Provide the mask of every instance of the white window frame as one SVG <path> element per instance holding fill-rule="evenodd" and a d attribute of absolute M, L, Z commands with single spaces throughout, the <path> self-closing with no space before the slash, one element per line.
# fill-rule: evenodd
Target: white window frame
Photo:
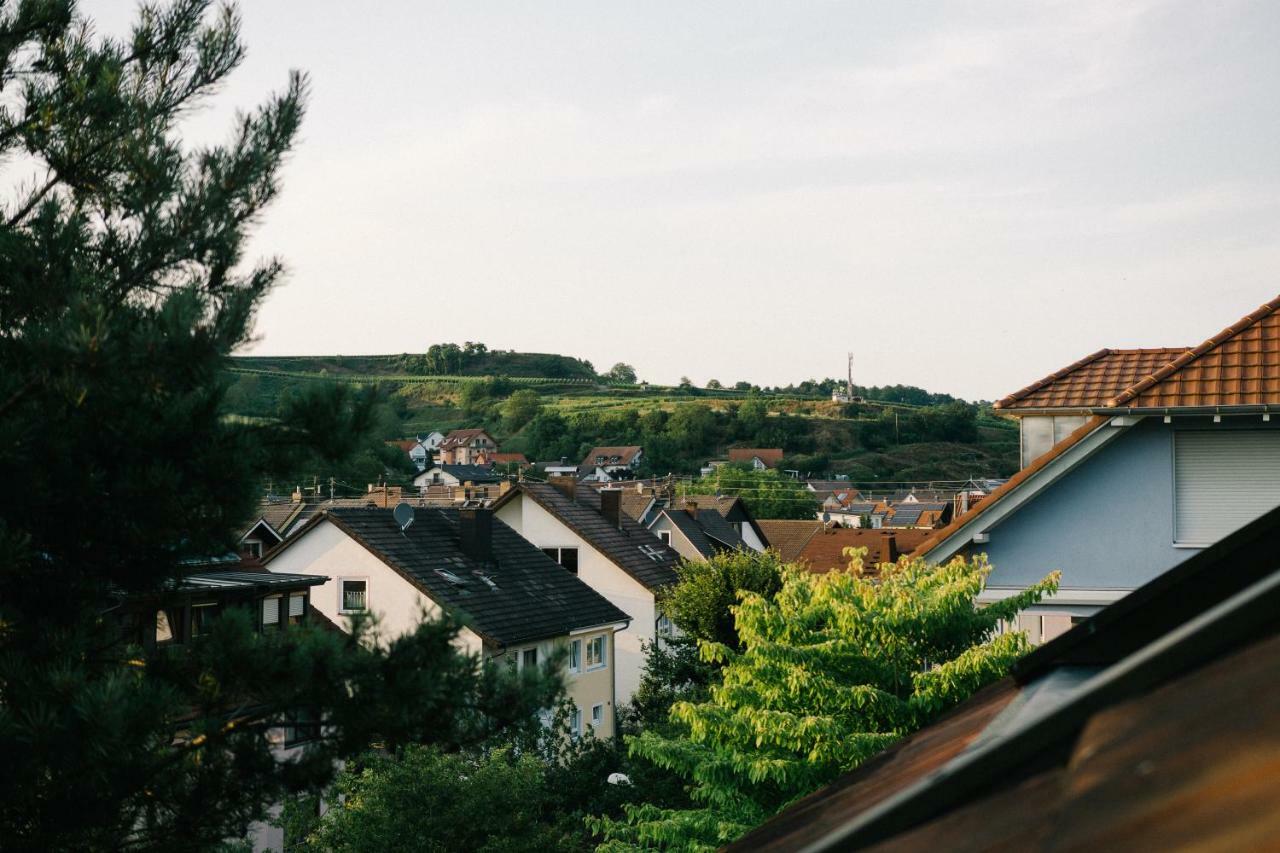
<path fill-rule="evenodd" d="M 570 713 L 569 728 L 571 736 L 578 737 L 582 735 L 582 723 L 583 715 L 581 709 L 575 705 Z"/>
<path fill-rule="evenodd" d="M 583 645 L 581 639 L 574 639 L 569 642 L 568 667 L 568 671 L 572 673 L 581 673 L 583 668 Z"/>
<path fill-rule="evenodd" d="M 337 593 L 337 609 L 340 614 L 366 613 L 370 611 L 370 584 L 368 576 L 344 576 L 339 579 Z M 365 605 L 363 609 L 348 609 L 344 606 L 346 602 L 345 585 L 349 582 L 363 582 L 365 586 Z"/>
<path fill-rule="evenodd" d="M 597 728 L 602 725 L 604 721 L 603 704 L 599 703 L 592 706 L 591 711 L 590 722 L 592 726 Z"/>
<path fill-rule="evenodd" d="M 585 671 L 589 672 L 606 668 L 608 663 L 608 646 L 607 635 L 601 634 L 587 640 L 584 652 L 584 661 Z M 600 644 L 600 658 L 598 663 L 591 663 L 591 650 L 597 642 Z"/>

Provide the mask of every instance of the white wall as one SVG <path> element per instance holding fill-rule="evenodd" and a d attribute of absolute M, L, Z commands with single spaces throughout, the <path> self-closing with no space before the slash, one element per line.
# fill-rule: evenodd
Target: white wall
<path fill-rule="evenodd" d="M 439 615 L 440 607 L 399 574 L 326 519 L 307 532 L 268 564 L 270 571 L 328 577 L 327 583 L 311 589 L 311 606 L 319 610 L 333 622 L 345 628 L 349 627 L 348 618 L 340 612 L 341 579 L 361 579 L 367 582 L 367 600 L 370 611 L 379 617 L 378 634 L 383 640 L 397 637 L 416 629 L 424 611 L 431 616 Z M 464 627 L 459 634 L 459 645 L 468 652 L 479 653 L 482 645 L 479 636 Z"/>
<path fill-rule="evenodd" d="M 641 640 L 654 641 L 656 634 L 656 607 L 653 593 L 629 575 L 534 501 L 521 494 L 497 511 L 497 517 L 539 548 L 562 547 L 577 547 L 579 563 L 577 576 L 629 616 L 631 620 L 629 627 L 615 635 L 616 663 L 615 677 L 617 702 L 628 703 L 639 684 L 645 662 Z"/>
<path fill-rule="evenodd" d="M 766 550 L 765 544 L 752 526 L 748 523 L 743 522 L 738 525 L 740 534 L 745 544 L 750 548 L 758 552 L 762 552 Z"/>
<path fill-rule="evenodd" d="M 662 512 L 648 529 L 656 535 L 660 532 L 667 532 L 670 536 L 669 545 L 682 557 L 687 560 L 701 561 L 705 558 L 682 531 L 672 522 L 666 514 Z M 674 509 L 669 512 L 684 512 L 680 509 Z"/>

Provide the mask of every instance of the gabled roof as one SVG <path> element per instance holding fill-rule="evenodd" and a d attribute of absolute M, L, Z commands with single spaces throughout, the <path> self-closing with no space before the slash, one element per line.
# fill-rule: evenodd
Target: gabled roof
<path fill-rule="evenodd" d="M 996 402 L 992 408 L 1009 411 L 1055 408 L 1083 408 L 1103 406 L 1130 387 L 1188 350 L 1184 348 L 1106 349 L 1100 350 Z"/>
<path fill-rule="evenodd" d="M 686 509 L 681 507 L 664 509 L 660 513 L 672 522 L 699 553 L 705 558 L 710 558 L 720 551 L 727 550 L 740 550 L 746 547 L 740 536 L 714 507 L 703 509 L 699 504 L 696 518 Z"/>
<path fill-rule="evenodd" d="M 626 444 L 626 446 L 608 447 L 593 447 L 589 453 L 582 460 L 582 468 L 590 470 L 597 465 L 630 465 L 635 459 L 637 453 L 645 449 L 635 444 Z M 604 462 L 595 461 L 604 456 Z"/>
<path fill-rule="evenodd" d="M 1101 350 L 999 401 L 994 407 L 1013 412 L 1037 409 L 1174 409 L 1280 405 L 1280 297 L 1275 298 L 1192 349 Z"/>
<path fill-rule="evenodd" d="M 869 848 L 911 851 L 1013 849 L 1117 849 L 1250 849 L 1271 844 L 1280 828 L 1280 812 L 1248 804 L 1273 802 L 1280 793 L 1280 775 L 1268 770 L 1280 762 L 1280 693 L 1272 689 L 1280 658 L 1275 614 L 1280 606 L 1280 570 L 1273 545 L 1280 530 L 1280 509 L 1276 509 L 1203 551 L 1023 658 L 1008 678 L 971 697 L 946 716 L 787 809 L 730 846 L 729 850 L 819 851 Z M 1055 694 L 1043 686 L 1076 672 L 1073 687 Z"/>
<path fill-rule="evenodd" d="M 1039 457 L 1008 480 L 967 511 L 956 518 L 944 528 L 931 531 L 932 535 L 914 549 L 912 557 L 926 557 L 931 550 L 1002 503 L 1067 452 L 1108 422 L 1108 417 L 1094 416 L 1047 452 Z"/>
<path fill-rule="evenodd" d="M 493 463 L 498 464 L 509 464 L 516 463 L 524 465 L 529 464 L 525 454 L 516 452 L 495 452 L 489 455 Z"/>
<path fill-rule="evenodd" d="M 770 547 L 774 549 L 785 564 L 797 561 L 802 550 L 811 538 L 823 527 L 823 523 L 817 519 L 795 520 L 762 519 L 757 522 Z"/>
<path fill-rule="evenodd" d="M 868 552 L 864 560 L 865 566 L 871 566 L 886 559 L 881 547 L 891 538 L 898 553 L 907 553 L 924 540 L 931 531 L 925 530 L 902 530 L 859 528 L 846 528 L 838 525 L 823 528 L 810 537 L 798 553 L 796 560 L 805 563 L 811 571 L 822 572 L 845 569 L 850 561 L 843 553 L 844 548 L 867 548 Z"/>
<path fill-rule="evenodd" d="M 439 446 L 441 450 L 465 445 L 475 438 L 483 436 L 492 441 L 492 436 L 485 430 L 481 428 L 471 428 L 469 429 L 460 429 L 451 431 L 441 442 Z"/>
<path fill-rule="evenodd" d="M 729 448 L 728 453 L 729 462 L 749 462 L 757 458 L 769 468 L 775 468 L 782 460 L 784 453 L 783 448 Z"/>
<path fill-rule="evenodd" d="M 521 495 L 527 496 L 586 541 L 621 569 L 648 589 L 656 590 L 676 582 L 675 566 L 680 555 L 623 511 L 620 529 L 605 519 L 601 512 L 600 491 L 584 486 L 578 486 L 572 499 L 550 483 L 522 481 L 493 504 L 495 511 Z"/>
<path fill-rule="evenodd" d="M 414 477 L 415 481 L 428 475 L 435 470 L 439 470 L 457 479 L 461 482 L 481 483 L 496 482 L 502 478 L 493 472 L 489 466 L 458 464 L 439 464 L 418 473 Z"/>
<path fill-rule="evenodd" d="M 477 561 L 463 552 L 459 538 L 459 509 L 417 507 L 413 523 L 403 532 L 390 510 L 341 508 L 326 510 L 263 561 L 268 565 L 300 540 L 318 524 L 329 521 L 484 638 L 505 645 L 564 635 L 574 630 L 629 621 L 626 614 L 496 518 L 492 519 L 492 561 Z"/>

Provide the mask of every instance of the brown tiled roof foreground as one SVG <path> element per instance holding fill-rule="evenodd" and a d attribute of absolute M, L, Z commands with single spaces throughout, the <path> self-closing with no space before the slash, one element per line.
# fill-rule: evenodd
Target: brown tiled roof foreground
<path fill-rule="evenodd" d="M 1000 400 L 994 407 L 1008 411 L 1047 408 L 1131 408 L 1150 409 L 1280 405 L 1280 297 L 1275 298 L 1192 349 L 1102 350 Z"/>
<path fill-rule="evenodd" d="M 823 522 L 816 520 L 787 520 L 761 519 L 757 522 L 770 547 L 777 551 L 782 561 L 788 563 L 796 561 L 807 542 L 823 527 Z"/>
<path fill-rule="evenodd" d="M 1004 410 L 1079 407 L 1101 407 L 1132 386 L 1188 350 L 1184 348 L 1160 348 L 1156 349 L 1102 349 L 998 401 L 993 407 Z"/>
<path fill-rule="evenodd" d="M 843 553 L 844 548 L 867 548 L 868 552 L 864 559 L 864 567 L 870 567 L 885 560 L 882 550 L 886 539 L 892 538 L 897 551 L 904 554 L 910 552 L 926 539 L 932 531 L 924 529 L 890 529 L 848 528 L 836 526 L 828 529 L 823 529 L 811 536 L 799 553 L 798 559 L 806 563 L 811 571 L 822 573 L 847 567 L 849 560 Z"/>

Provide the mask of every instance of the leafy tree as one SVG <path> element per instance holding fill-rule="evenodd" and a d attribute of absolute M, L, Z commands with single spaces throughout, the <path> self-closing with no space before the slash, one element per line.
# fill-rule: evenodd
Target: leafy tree
<path fill-rule="evenodd" d="M 637 380 L 637 374 L 633 366 L 620 362 L 614 365 L 605 376 L 608 381 L 620 384 L 635 384 Z"/>
<path fill-rule="evenodd" d="M 705 387 L 708 389 L 719 390 L 723 388 L 723 385 L 716 379 L 712 378 L 707 382 Z"/>
<path fill-rule="evenodd" d="M 687 453 L 704 453 L 712 447 L 716 439 L 716 417 L 710 408 L 700 403 L 685 403 L 676 407 L 667 423 L 667 433 Z"/>
<path fill-rule="evenodd" d="M 508 430 L 514 431 L 519 429 L 539 415 L 543 408 L 539 395 L 531 389 L 522 389 L 514 392 L 504 403 L 502 409 Z"/>
<path fill-rule="evenodd" d="M 693 387 L 693 383 L 691 379 L 687 376 L 682 376 L 679 381 L 679 387 L 681 388 L 688 389 Z"/>
<path fill-rule="evenodd" d="M 742 438 L 753 437 L 757 435 L 765 425 L 768 412 L 764 400 L 758 396 L 752 395 L 740 404 L 735 414 L 735 431 L 737 436 Z"/>
<path fill-rule="evenodd" d="M 682 494 L 705 494 L 709 493 L 740 496 L 755 518 L 778 519 L 802 519 L 815 518 L 819 503 L 802 482 L 788 478 L 775 470 L 756 471 L 742 465 L 721 465 L 710 474 L 680 489 Z"/>
<path fill-rule="evenodd" d="M 281 793 L 324 781 L 337 757 L 365 749 L 372 738 L 391 745 L 427 738 L 454 748 L 510 724 L 526 723 L 547 694 L 455 652 L 453 626 L 433 622 L 386 646 L 304 628 L 259 635 L 243 611 L 225 614 L 210 636 L 180 647 L 143 650 L 130 644 L 117 619 L 122 595 L 164 597 L 191 562 L 226 552 L 253 513 L 259 477 L 309 458 L 336 463 L 366 442 L 377 401 L 353 393 L 316 390 L 289 401 L 270 419 L 224 417 L 227 356 L 250 337 L 251 318 L 282 269 L 276 259 L 241 268 L 248 231 L 277 193 L 279 170 L 300 125 L 306 86 L 300 74 L 260 109 L 238 118 L 226 144 L 190 153 L 182 147 L 178 124 L 244 57 L 236 13 L 195 0 L 145 6 L 126 43 L 99 39 L 67 0 L 0 5 L 0 156 L 40 175 L 33 186 L 6 192 L 0 238 L 0 477 L 13 487 L 0 498 L 0 753 L 0 834 L 8 850 L 204 849 L 240 835 Z M 265 730 L 299 707 L 322 713 L 333 729 L 297 763 L 276 763 Z M 80 508 L 69 531 L 67 508 Z"/>
<path fill-rule="evenodd" d="M 733 386 L 735 390 L 745 391 L 749 391 L 756 387 L 749 382 L 745 381 L 738 381 Z"/>
<path fill-rule="evenodd" d="M 676 702 L 670 717 L 682 730 L 676 737 L 648 731 L 629 739 L 629 750 L 689 779 L 694 809 L 670 809 L 648 804 L 626 807 L 626 820 L 599 819 L 592 825 L 609 839 L 599 850 L 659 849 L 709 851 L 729 842 L 787 805 L 851 769 L 1003 675 L 1028 646 L 1024 633 L 997 633 L 998 624 L 1057 588 L 1056 574 L 1000 604 L 979 609 L 975 602 L 990 570 L 982 559 L 932 566 L 918 560 L 882 565 L 874 578 L 863 575 L 861 549 L 851 549 L 850 571 L 815 574 L 789 567 L 775 599 L 748 592 L 734 611 L 741 650 L 713 642 L 701 642 L 702 659 L 723 664 L 722 682 L 712 686 L 706 702 Z"/>
<path fill-rule="evenodd" d="M 775 552 L 733 551 L 718 554 L 706 560 L 682 561 L 676 566 L 677 582 L 662 595 L 662 609 L 683 633 L 698 640 L 719 643 L 735 650 L 740 645 L 731 610 L 742 592 L 751 592 L 771 600 L 780 587 L 783 566 Z"/>

